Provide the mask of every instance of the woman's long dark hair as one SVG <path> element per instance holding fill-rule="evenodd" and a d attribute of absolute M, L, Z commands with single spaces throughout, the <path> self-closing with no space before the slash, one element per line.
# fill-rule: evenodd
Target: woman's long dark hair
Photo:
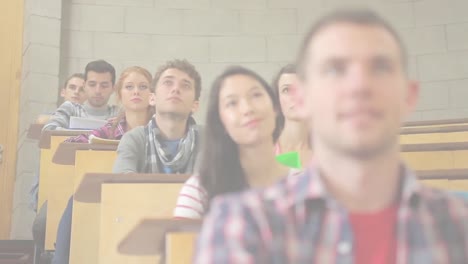
<path fill-rule="evenodd" d="M 217 195 L 244 190 L 249 187 L 245 174 L 241 166 L 237 144 L 230 138 L 220 118 L 219 109 L 219 98 L 221 89 L 226 78 L 237 75 L 242 75 L 250 77 L 259 82 L 265 90 L 271 99 L 275 111 L 279 114 L 279 103 L 271 88 L 265 80 L 252 70 L 239 66 L 233 66 L 228 68 L 220 75 L 215 80 L 211 88 L 207 113 L 206 124 L 204 136 L 204 144 L 202 152 L 202 159 L 199 170 L 200 180 L 201 184 L 208 193 L 208 201 L 211 201 Z M 275 143 L 281 132 L 282 128 L 277 121 L 272 137 L 272 139 Z"/>
<path fill-rule="evenodd" d="M 282 75 L 285 74 L 296 74 L 296 66 L 293 64 L 288 64 L 283 67 L 280 70 L 275 76 L 272 83 L 272 88 L 276 98 L 279 102 L 280 93 L 279 89 L 280 89 L 279 85 L 279 81 Z M 281 107 L 281 104 L 279 104 L 279 110 L 280 108 L 278 121 L 281 126 L 284 126 L 285 122 L 285 118 Z"/>

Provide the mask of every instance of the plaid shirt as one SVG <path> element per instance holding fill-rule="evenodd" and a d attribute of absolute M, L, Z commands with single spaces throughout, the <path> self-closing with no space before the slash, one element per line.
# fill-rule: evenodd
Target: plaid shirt
<path fill-rule="evenodd" d="M 90 135 L 94 135 L 94 136 L 106 139 L 113 139 L 120 140 L 127 128 L 126 118 L 122 118 L 119 122 L 114 130 L 112 131 L 113 121 L 108 122 L 106 125 L 97 129 L 93 130 L 88 134 L 83 134 L 73 137 L 68 138 L 65 142 L 78 143 L 89 143 L 89 137 Z"/>
<path fill-rule="evenodd" d="M 227 195 L 214 200 L 211 211 L 205 219 L 198 243 L 195 263 L 205 264 L 216 263 L 344 263 L 354 263 L 353 235 L 347 212 L 326 190 L 315 167 L 304 172 L 287 178 L 263 191 L 258 190 L 248 191 L 240 195 Z M 437 190 L 422 186 L 410 171 L 402 166 L 401 197 L 398 210 L 396 259 L 398 264 L 415 263 L 448 263 L 457 264 L 468 263 L 468 208 L 464 201 Z"/>

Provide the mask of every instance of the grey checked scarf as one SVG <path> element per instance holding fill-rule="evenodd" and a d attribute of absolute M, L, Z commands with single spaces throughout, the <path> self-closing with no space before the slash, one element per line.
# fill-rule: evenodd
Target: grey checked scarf
<path fill-rule="evenodd" d="M 193 173 L 200 143 L 200 133 L 199 128 L 194 119 L 190 117 L 187 122 L 188 126 L 186 136 L 180 140 L 177 153 L 174 157 L 170 157 L 167 152 L 161 144 L 162 135 L 153 117 L 146 127 L 145 125 L 145 135 L 147 136 L 146 145 L 146 173 L 163 173 L 163 169 L 159 166 L 169 167 L 172 173 L 185 173 L 189 174 Z"/>

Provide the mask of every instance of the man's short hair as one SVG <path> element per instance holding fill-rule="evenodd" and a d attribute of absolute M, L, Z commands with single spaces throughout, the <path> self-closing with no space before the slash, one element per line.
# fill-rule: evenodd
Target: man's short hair
<path fill-rule="evenodd" d="M 75 78 L 79 78 L 84 80 L 85 78 L 84 74 L 80 73 L 75 73 L 73 74 L 67 78 L 65 82 L 64 81 L 64 86 L 60 89 L 66 89 L 68 85 L 68 83 L 71 79 Z"/>
<path fill-rule="evenodd" d="M 307 53 L 310 44 L 320 31 L 329 26 L 340 23 L 348 23 L 360 25 L 380 27 L 390 33 L 397 43 L 400 49 L 403 67 L 406 73 L 408 66 L 408 56 L 406 48 L 403 42 L 398 34 L 391 24 L 375 12 L 368 9 L 339 9 L 323 17 L 314 24 L 308 32 L 299 51 L 296 63 L 298 70 L 298 74 L 301 79 L 304 79 L 305 75 L 305 66 L 307 59 Z"/>
<path fill-rule="evenodd" d="M 181 71 L 186 73 L 188 76 L 194 80 L 195 90 L 195 99 L 198 100 L 201 94 L 201 79 L 200 75 L 196 69 L 191 63 L 184 59 L 184 60 L 175 59 L 167 62 L 158 69 L 154 75 L 152 83 L 154 90 L 156 89 L 156 86 L 161 76 L 166 70 L 171 69 L 177 69 Z"/>
<path fill-rule="evenodd" d="M 92 61 L 87 64 L 85 69 L 84 80 L 86 81 L 88 76 L 87 75 L 89 71 L 91 71 L 99 73 L 107 73 L 107 72 L 111 74 L 112 81 L 112 85 L 116 84 L 115 83 L 116 76 L 115 69 L 112 65 L 107 62 L 103 60 L 95 60 L 97 61 Z"/>

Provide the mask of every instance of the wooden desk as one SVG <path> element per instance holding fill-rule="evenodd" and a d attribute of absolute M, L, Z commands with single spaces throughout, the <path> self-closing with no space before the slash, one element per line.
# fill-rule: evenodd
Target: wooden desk
<path fill-rule="evenodd" d="M 190 263 L 194 252 L 196 237 L 201 227 L 201 221 L 197 220 L 183 220 L 152 218 L 148 218 L 141 221 L 135 228 L 131 230 L 118 246 L 119 250 L 122 254 L 137 256 L 156 255 L 165 255 L 165 263 Z"/>
<path fill-rule="evenodd" d="M 98 159 L 93 160 L 102 162 L 106 169 L 106 172 L 110 172 L 115 158 L 115 154 L 116 146 L 88 144 L 86 143 L 71 143 L 61 142 L 53 157 L 54 171 L 48 174 L 49 189 L 48 194 L 48 205 L 46 231 L 46 249 L 53 250 L 58 228 L 58 225 L 69 200 L 73 193 L 74 188 L 75 160 L 77 152 L 85 150 L 89 152 L 92 150 L 99 150 L 97 154 Z M 78 166 L 88 173 L 94 170 L 93 163 L 90 159 L 89 161 L 79 161 Z"/>
<path fill-rule="evenodd" d="M 56 130 L 50 131 L 45 131 L 41 134 L 39 144 L 40 150 L 40 172 L 38 203 L 38 208 L 40 208 L 47 199 L 49 183 L 48 183 L 50 167 L 55 166 L 52 162 L 52 158 L 54 154 L 60 143 L 69 137 L 79 135 L 87 131 L 78 131 Z"/>
<path fill-rule="evenodd" d="M 400 135 L 400 144 L 412 144 L 433 143 L 439 143 L 462 142 L 468 142 L 468 131 L 462 131 L 460 132 L 435 133 L 412 134 Z"/>
<path fill-rule="evenodd" d="M 180 189 L 183 183 L 188 179 L 189 175 L 145 174 L 105 174 L 94 173 L 92 174 L 85 174 L 80 183 L 76 185 L 75 200 L 73 212 L 72 239 L 70 257 L 70 263 L 108 263 L 108 259 L 119 261 L 120 257 L 116 258 L 116 246 L 119 240 L 132 223 L 152 213 L 159 215 L 171 215 Z M 121 213 L 120 209 L 125 209 L 120 216 L 126 219 L 124 223 L 116 226 L 111 223 L 102 224 L 101 218 L 110 219 L 116 219 L 113 213 Z M 108 184 L 112 198 L 106 198 L 106 208 L 101 204 L 103 185 Z M 108 253 L 102 261 L 99 260 L 100 244 L 100 235 L 106 237 L 102 250 Z M 157 210 L 159 205 L 170 206 L 165 209 Z M 142 186 L 137 191 L 136 186 Z M 161 191 L 161 186 L 165 187 Z M 153 262 L 155 258 L 150 258 Z"/>
<path fill-rule="evenodd" d="M 38 140 L 41 138 L 42 130 L 44 126 L 44 124 L 31 124 L 28 130 L 27 134 L 27 138 L 31 139 Z"/>
<path fill-rule="evenodd" d="M 96 253 L 99 243 L 97 239 L 97 234 L 99 234 L 99 222 L 100 204 L 85 203 L 78 201 L 74 198 L 74 202 L 72 218 L 72 233 L 70 249 L 70 263 L 96 263 L 97 253 Z M 73 179 L 73 192 L 76 193 L 78 188 L 86 174 L 91 172 L 102 173 L 110 173 L 117 155 L 116 151 L 100 151 L 76 150 L 75 171 Z"/>

